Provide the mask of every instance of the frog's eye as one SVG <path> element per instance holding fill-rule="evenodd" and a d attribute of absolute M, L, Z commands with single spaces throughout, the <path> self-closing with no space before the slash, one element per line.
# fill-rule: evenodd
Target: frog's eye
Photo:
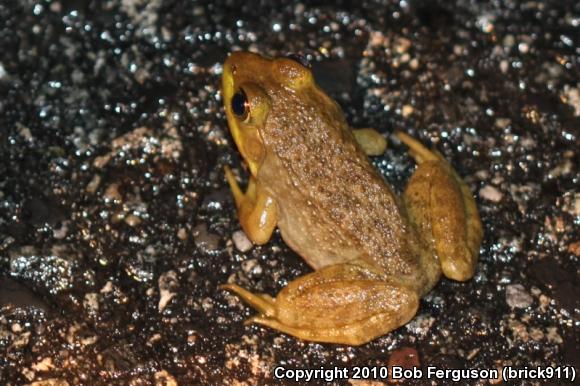
<path fill-rule="evenodd" d="M 233 96 L 231 100 L 231 108 L 233 112 L 237 117 L 243 121 L 248 117 L 250 110 L 250 106 L 246 94 L 243 89 L 238 90 Z"/>
<path fill-rule="evenodd" d="M 285 56 L 287 57 L 285 58 L 290 59 L 298 63 L 307 68 L 309 68 L 311 67 L 310 63 L 306 57 L 300 54 L 292 53 L 289 54 Z"/>

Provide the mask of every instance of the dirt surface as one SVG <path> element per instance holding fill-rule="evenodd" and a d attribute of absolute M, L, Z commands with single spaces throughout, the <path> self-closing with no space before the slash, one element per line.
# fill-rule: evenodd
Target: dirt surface
<path fill-rule="evenodd" d="M 580 116 L 580 4 L 576 1 L 497 1 L 486 5 L 468 1 L 360 1 L 355 8 L 340 0 L 333 7 L 285 2 L 273 9 L 242 1 L 26 1 L 0 3 L 0 384 L 17 385 L 47 380 L 50 385 L 159 384 L 273 384 L 275 367 L 321 369 L 402 364 L 443 369 L 500 369 L 509 366 L 578 366 L 580 215 L 578 159 Z M 475 194 L 486 233 L 475 278 L 462 284 L 443 279 L 423 301 L 416 317 L 410 324 L 361 347 L 306 343 L 268 329 L 242 324 L 254 312 L 233 296 L 216 288 L 230 279 L 253 290 L 273 294 L 309 269 L 276 235 L 268 245 L 250 248 L 240 228 L 222 171 L 225 164 L 246 175 L 225 123 L 219 89 L 221 66 L 227 53 L 242 48 L 273 55 L 300 52 L 307 56 L 321 85 L 339 101 L 354 127 L 377 127 L 389 140 L 388 152 L 372 160 L 399 192 L 415 165 L 392 134 L 398 128 L 439 149 L 465 178 Z M 349 373 L 350 380 L 333 380 L 334 384 L 364 385 Z M 465 384 L 487 384 L 486 380 L 470 379 Z M 535 384 L 534 380 L 517 380 L 512 384 Z M 425 377 L 407 384 L 427 384 Z"/>

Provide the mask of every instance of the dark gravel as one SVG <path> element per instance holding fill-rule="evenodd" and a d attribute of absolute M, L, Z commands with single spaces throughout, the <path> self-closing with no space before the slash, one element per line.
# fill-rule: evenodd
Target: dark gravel
<path fill-rule="evenodd" d="M 0 384 L 17 385 L 50 379 L 53 385 L 156 384 L 272 384 L 275 365 L 300 368 L 386 366 L 392 353 L 414 353 L 403 360 L 441 368 L 501 368 L 507 366 L 578 366 L 580 211 L 578 160 L 580 116 L 580 4 L 576 1 L 497 1 L 487 4 L 469 1 L 385 1 L 335 2 L 333 6 L 282 1 L 274 8 L 243 1 L 190 2 L 181 0 L 37 1 L 0 2 Z M 235 247 L 231 236 L 240 228 L 222 170 L 227 164 L 244 173 L 225 123 L 219 91 L 221 64 L 230 50 L 249 49 L 272 55 L 300 52 L 308 57 L 321 84 L 341 103 L 354 127 L 374 126 L 387 135 L 400 128 L 442 151 L 474 190 L 486 232 L 475 279 L 462 284 L 444 280 L 422 301 L 418 315 L 410 324 L 361 347 L 305 343 L 267 329 L 242 324 L 253 311 L 216 287 L 230 278 L 247 287 L 272 294 L 309 269 L 276 235 L 269 244 L 242 253 Z M 414 167 L 403 146 L 392 140 L 385 155 L 372 160 L 400 192 Z"/>

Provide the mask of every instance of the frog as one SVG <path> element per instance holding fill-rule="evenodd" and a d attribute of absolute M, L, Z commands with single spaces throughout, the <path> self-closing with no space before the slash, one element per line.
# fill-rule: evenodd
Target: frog
<path fill-rule="evenodd" d="M 308 65 L 293 57 L 271 57 L 249 52 L 230 53 L 223 66 L 221 91 L 227 122 L 233 139 L 247 167 L 249 178 L 245 190 L 240 186 L 232 170 L 225 166 L 225 178 L 231 190 L 241 227 L 249 239 L 256 245 L 267 244 L 277 227 L 284 242 L 314 270 L 291 281 L 275 297 L 265 293 L 255 293 L 231 281 L 219 287 L 236 295 L 258 312 L 245 323 L 264 326 L 306 341 L 357 346 L 371 341 L 408 323 L 418 311 L 420 301 L 443 277 L 462 282 L 474 276 L 483 232 L 475 200 L 468 186 L 443 156 L 400 130 L 394 134 L 418 165 L 399 196 L 368 158 L 384 151 L 383 135 L 372 129 L 351 129 L 340 106 L 318 86 Z"/>

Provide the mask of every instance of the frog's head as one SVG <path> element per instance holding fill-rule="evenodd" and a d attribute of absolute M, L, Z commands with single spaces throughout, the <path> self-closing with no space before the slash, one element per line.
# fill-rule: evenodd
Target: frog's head
<path fill-rule="evenodd" d="M 255 177 L 265 156 L 265 149 L 261 132 L 265 125 L 272 107 L 273 98 L 280 98 L 280 93 L 294 92 L 313 85 L 314 81 L 311 71 L 298 60 L 290 58 L 278 58 L 274 59 L 247 52 L 235 52 L 230 55 L 223 66 L 222 85 L 222 94 L 228 123 L 235 142 L 241 154 L 248 164 L 251 174 Z"/>

